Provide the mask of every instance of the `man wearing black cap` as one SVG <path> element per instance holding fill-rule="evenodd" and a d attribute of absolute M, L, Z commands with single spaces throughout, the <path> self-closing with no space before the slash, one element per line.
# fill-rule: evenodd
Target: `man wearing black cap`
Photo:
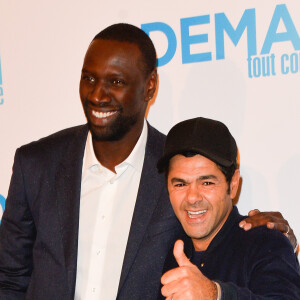
<path fill-rule="evenodd" d="M 167 300 L 188 299 L 224 299 L 300 299 L 300 284 L 299 265 L 291 245 L 285 236 L 265 227 L 258 227 L 247 233 L 238 226 L 239 222 L 243 219 L 232 202 L 237 193 L 240 177 L 239 169 L 237 167 L 237 147 L 234 139 L 225 125 L 220 122 L 203 118 L 196 118 L 176 124 L 168 134 L 163 155 L 158 164 L 159 171 L 166 171 L 169 196 L 173 209 L 187 236 L 175 243 L 173 253 L 169 254 L 165 263 L 164 274 L 161 279 L 162 285 L 162 294 Z"/>

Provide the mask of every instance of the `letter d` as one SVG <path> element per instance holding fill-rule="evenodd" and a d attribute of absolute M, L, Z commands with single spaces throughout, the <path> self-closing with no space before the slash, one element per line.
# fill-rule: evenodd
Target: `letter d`
<path fill-rule="evenodd" d="M 167 50 L 163 56 L 157 59 L 157 66 L 162 66 L 168 63 L 173 57 L 175 55 L 177 44 L 176 36 L 173 30 L 168 24 L 161 22 L 155 22 L 153 23 L 149 23 L 143 24 L 142 23 L 141 28 L 144 32 L 150 36 L 150 32 L 153 31 L 159 31 L 163 32 L 166 36 L 168 41 L 168 46 Z"/>

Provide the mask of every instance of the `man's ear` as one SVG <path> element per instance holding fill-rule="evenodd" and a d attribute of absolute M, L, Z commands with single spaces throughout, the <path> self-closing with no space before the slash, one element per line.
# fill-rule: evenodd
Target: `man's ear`
<path fill-rule="evenodd" d="M 148 76 L 147 81 L 145 93 L 145 100 L 146 102 L 150 101 L 153 97 L 155 93 L 157 85 L 157 69 L 155 68 Z"/>
<path fill-rule="evenodd" d="M 230 198 L 233 199 L 234 199 L 237 193 L 239 187 L 240 177 L 240 173 L 239 169 L 236 169 L 231 181 L 230 186 Z"/>

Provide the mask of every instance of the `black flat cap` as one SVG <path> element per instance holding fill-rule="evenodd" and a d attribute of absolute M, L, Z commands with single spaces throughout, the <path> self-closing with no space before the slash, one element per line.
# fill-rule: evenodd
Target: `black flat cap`
<path fill-rule="evenodd" d="M 229 167 L 233 165 L 237 165 L 236 158 L 237 160 L 237 146 L 235 140 L 224 123 L 215 120 L 199 117 L 180 122 L 173 127 L 168 133 L 164 149 L 163 156 L 158 162 L 157 167 L 160 172 L 164 172 L 169 163 L 169 161 L 174 155 L 190 152 L 197 153 L 204 156 L 222 166 Z"/>

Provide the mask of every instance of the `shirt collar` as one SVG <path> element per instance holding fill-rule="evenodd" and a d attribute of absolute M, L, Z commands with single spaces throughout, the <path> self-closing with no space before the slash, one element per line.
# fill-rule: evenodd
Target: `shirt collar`
<path fill-rule="evenodd" d="M 130 165 L 138 171 L 142 172 L 143 163 L 144 159 L 146 145 L 148 133 L 148 128 L 145 118 L 144 121 L 142 132 L 135 146 L 129 156 L 115 168 L 117 173 L 126 166 Z M 84 155 L 83 162 L 83 174 L 90 168 L 95 165 L 97 165 L 104 168 L 99 162 L 96 157 L 93 146 L 91 133 L 89 130 L 87 138 Z"/>

